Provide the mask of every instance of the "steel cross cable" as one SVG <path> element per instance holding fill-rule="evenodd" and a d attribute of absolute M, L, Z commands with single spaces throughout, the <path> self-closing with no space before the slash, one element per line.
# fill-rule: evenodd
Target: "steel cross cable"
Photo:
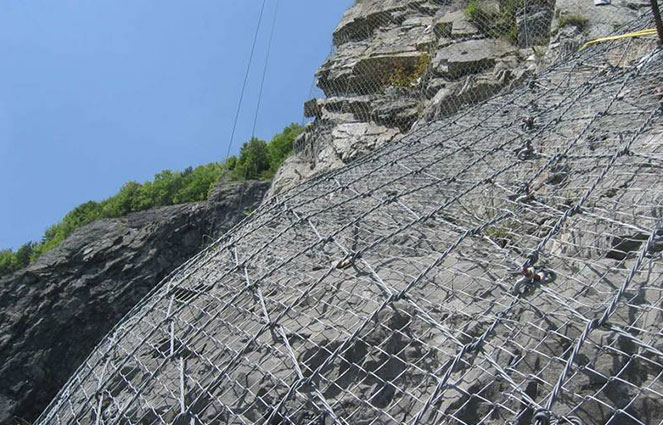
<path fill-rule="evenodd" d="M 244 77 L 236 111 L 230 138 L 226 155 L 226 159 L 229 157 L 236 130 L 237 125 L 246 88 L 256 46 L 261 25 L 266 2 L 266 0 L 263 0 L 261 6 L 257 23 L 252 43 L 248 62 Z"/>
<path fill-rule="evenodd" d="M 603 312 L 600 318 L 588 321 L 582 333 L 578 338 L 574 347 L 567 360 L 563 370 L 558 379 L 548 399 L 545 409 L 539 410 L 535 416 L 536 425 L 544 425 L 549 423 L 549 417 L 552 408 L 559 396 L 568 374 L 576 360 L 581 348 L 593 330 L 605 325 L 610 317 L 615 312 L 618 303 L 635 277 L 646 256 L 650 251 L 656 237 L 660 237 L 660 228 L 655 228 L 650 235 L 636 259 L 628 275 Z"/>
<path fill-rule="evenodd" d="M 643 134 L 659 131 L 657 101 L 648 79 L 658 77 L 656 56 L 641 67 L 599 68 L 603 52 L 617 52 L 623 60 L 626 51 L 603 46 L 548 71 L 549 81 L 538 78 L 536 89 L 517 89 L 433 124 L 423 124 L 408 137 L 274 199 L 172 275 L 124 320 L 85 362 L 42 419 L 54 423 L 96 424 L 181 421 L 247 423 L 276 420 L 288 423 L 354 423 L 370 413 L 375 424 L 420 421 L 429 413 L 471 424 L 462 411 L 477 402 L 495 414 L 512 416 L 518 424 L 543 407 L 523 384 L 532 375 L 558 395 L 549 407 L 564 405 L 569 412 L 558 419 L 569 422 L 584 404 L 599 398 L 599 389 L 572 403 L 558 396 L 572 378 L 569 358 L 554 385 L 548 371 L 563 352 L 548 353 L 540 347 L 565 336 L 559 327 L 592 322 L 590 308 L 598 304 L 588 293 L 601 289 L 599 278 L 572 275 L 573 261 L 588 269 L 600 265 L 613 242 L 601 242 L 605 236 L 651 233 L 649 208 L 655 208 L 645 189 L 657 191 L 660 150 L 655 139 L 645 142 Z M 662 365 L 657 334 L 646 321 L 644 308 L 627 321 L 607 324 L 618 334 L 632 342 L 638 350 L 624 353 L 611 342 L 599 345 L 637 362 L 642 354 L 655 367 Z M 512 285 L 508 276 L 519 258 L 538 258 L 546 251 L 545 266 L 577 289 L 567 292 L 532 283 L 526 275 Z M 397 310 L 412 324 L 386 338 L 379 329 L 388 329 L 383 319 Z M 550 183 L 532 195 L 561 169 L 570 176 L 565 184 Z M 379 388 L 395 391 L 391 404 L 381 407 Z M 524 361 L 529 355 L 542 357 L 543 366 L 530 371 Z M 586 258 L 565 250 L 565 246 L 600 251 Z M 520 116 L 531 113 L 535 126 L 519 131 Z M 565 239 L 574 232 L 571 216 L 584 231 L 585 239 Z M 357 346 L 369 344 L 367 359 L 351 359 Z M 657 229 L 647 243 L 646 252 L 660 250 Z M 396 361 L 404 366 L 395 376 L 380 373 Z M 475 390 L 465 384 L 478 373 L 485 378 Z M 455 405 L 441 404 L 453 389 L 460 397 Z M 618 195 L 595 195 L 611 185 L 621 189 Z M 520 306 L 542 317 L 523 321 Z M 573 340 L 576 358 L 589 340 Z M 660 390 L 648 383 L 640 390 L 644 397 Z M 592 140 L 607 133 L 613 136 L 592 149 Z M 653 298 L 647 308 L 659 311 L 662 303 Z M 501 384 L 504 394 L 484 395 Z M 540 290 L 538 299 L 528 299 L 529 291 Z M 402 337 L 406 348 L 391 346 Z M 606 308 L 612 316 L 618 300 Z M 339 376 L 346 362 L 352 369 Z M 478 328 L 464 329 L 474 319 Z M 626 406 L 639 404 L 634 395 Z M 546 331 L 545 319 L 556 327 Z M 621 164 L 620 158 L 639 158 Z M 604 276 L 619 273 L 611 267 Z M 630 147 L 638 142 L 637 156 Z M 512 291 L 519 285 L 528 291 Z"/>
<path fill-rule="evenodd" d="M 419 412 L 412 423 L 412 425 L 418 425 L 427 409 L 439 398 L 439 394 L 445 386 L 447 381 L 465 353 L 474 351 L 483 344 L 486 339 L 492 332 L 503 316 L 507 314 L 517 303 L 522 295 L 519 291 L 508 307 L 500 312 L 489 328 L 477 339 L 472 342 L 465 345 L 458 353 L 451 364 L 448 368 L 425 405 Z M 629 149 L 636 137 L 635 137 L 622 147 L 622 149 L 615 153 L 600 175 L 593 183 L 576 205 L 568 209 L 540 242 L 529 256 L 523 267 L 527 267 L 533 265 L 541 250 L 559 230 L 566 219 L 581 208 L 585 201 L 607 174 L 616 160 L 621 154 Z M 649 119 L 643 123 L 643 128 L 647 126 L 650 120 L 658 111 L 653 111 L 650 115 Z M 606 109 L 606 111 L 611 107 L 620 91 L 618 91 Z M 630 76 L 626 76 L 620 90 L 624 87 Z M 520 279 L 514 286 L 514 288 L 519 288 Z M 580 136 L 574 140 L 577 141 Z"/>

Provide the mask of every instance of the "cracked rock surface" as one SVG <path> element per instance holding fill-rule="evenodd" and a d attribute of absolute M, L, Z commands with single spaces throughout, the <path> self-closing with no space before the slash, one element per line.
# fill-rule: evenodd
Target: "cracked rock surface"
<path fill-rule="evenodd" d="M 490 98 L 506 88 L 517 86 L 537 69 L 564 59 L 576 52 L 585 41 L 607 35 L 639 16 L 647 5 L 646 0 L 614 0 L 609 6 L 597 7 L 591 1 L 559 0 L 548 2 L 535 2 L 526 9 L 517 11 L 514 17 L 515 33 L 510 36 L 487 32 L 469 18 L 465 10 L 466 2 L 459 0 L 363 0 L 348 9 L 333 34 L 334 51 L 317 72 L 317 85 L 328 98 L 311 100 L 306 104 L 305 115 L 313 119 L 296 143 L 298 158 L 289 160 L 278 173 L 268 196 L 272 197 L 322 172 L 338 168 L 383 144 L 397 141 L 420 125 L 449 115 Z M 482 9 L 498 14 L 508 7 L 509 1 L 477 0 Z M 558 24 L 564 16 L 578 16 L 586 18 L 584 26 Z M 362 134 L 356 131 L 348 131 L 349 126 L 367 129 Z"/>
<path fill-rule="evenodd" d="M 12 424 L 15 417 L 32 422 L 100 340 L 125 314 L 168 274 L 210 242 L 215 234 L 223 233 L 245 217 L 244 211 L 257 208 L 270 182 L 248 182 L 244 184 L 221 184 L 215 188 L 207 202 L 162 207 L 116 219 L 99 220 L 77 230 L 59 246 L 45 254 L 25 269 L 0 279 L 0 424 Z"/>
<path fill-rule="evenodd" d="M 338 169 L 318 175 L 265 203 L 247 220 L 173 276 L 110 333 L 42 418 L 40 425 L 112 423 L 133 424 L 228 424 L 321 425 L 344 424 L 383 425 L 402 424 L 531 425 L 536 416 L 548 424 L 623 425 L 659 424 L 663 419 L 663 115 L 659 87 L 663 70 L 663 57 L 652 38 L 607 44 L 538 73 L 519 88 L 500 93 L 466 112 L 434 119 Z M 329 135 L 340 128 L 348 139 L 374 134 L 368 127 L 344 123 L 328 127 Z"/>

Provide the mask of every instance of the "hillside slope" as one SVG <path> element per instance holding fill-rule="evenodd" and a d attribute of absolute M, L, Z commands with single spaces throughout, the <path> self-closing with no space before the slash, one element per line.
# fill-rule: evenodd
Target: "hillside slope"
<path fill-rule="evenodd" d="M 289 191 L 277 192 L 247 221 L 220 239 L 215 247 L 194 258 L 142 303 L 103 340 L 40 418 L 39 424 L 327 424 L 554 424 L 654 424 L 663 421 L 663 146 L 662 93 L 663 55 L 652 38 L 623 39 L 592 47 L 528 78 L 525 84 L 454 114 L 440 114 L 401 137 L 335 171 L 322 173 Z M 622 31 L 633 31 L 654 26 L 644 15 Z"/>
<path fill-rule="evenodd" d="M 100 339 L 141 299 L 168 274 L 212 241 L 212 237 L 225 232 L 245 217 L 244 212 L 257 208 L 270 182 L 248 182 L 243 184 L 220 184 L 212 193 L 208 201 L 158 208 L 118 218 L 96 221 L 77 230 L 59 246 L 45 254 L 25 269 L 0 279 L 0 424 L 10 424 L 15 417 L 30 421 L 34 420 Z"/>

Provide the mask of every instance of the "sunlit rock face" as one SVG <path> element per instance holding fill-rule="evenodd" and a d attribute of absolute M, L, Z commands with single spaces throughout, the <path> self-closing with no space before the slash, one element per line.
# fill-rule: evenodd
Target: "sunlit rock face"
<path fill-rule="evenodd" d="M 269 198 L 324 171 L 338 168 L 381 146 L 401 139 L 420 124 L 445 117 L 490 98 L 506 88 L 517 86 L 535 71 L 565 58 L 577 51 L 585 41 L 609 34 L 641 14 L 648 2 L 644 0 L 616 0 L 608 7 L 597 7 L 590 1 L 531 1 L 526 8 L 512 6 L 518 2 L 506 0 L 479 0 L 472 2 L 480 7 L 481 13 L 471 13 L 465 0 L 363 0 L 355 3 L 345 14 L 333 34 L 334 49 L 316 73 L 318 86 L 327 98 L 307 101 L 304 114 L 312 120 L 296 144 L 297 157 L 289 160 L 276 176 Z M 568 16 L 584 19 L 581 26 Z"/>
<path fill-rule="evenodd" d="M 659 423 L 663 418 L 661 313 L 663 309 L 661 252 L 663 248 L 661 177 L 660 57 L 647 57 L 656 47 L 654 40 L 619 41 L 584 56 L 568 58 L 586 38 L 616 28 L 617 22 L 604 28 L 606 8 L 583 26 L 559 26 L 560 15 L 575 10 L 563 3 L 514 15 L 517 32 L 509 39 L 489 34 L 466 15 L 464 2 L 362 0 L 348 11 L 334 34 L 335 49 L 317 74 L 326 98 L 308 101 L 305 114 L 314 119 L 296 143 L 297 152 L 280 168 L 267 200 L 243 223 L 171 276 L 108 334 L 40 419 L 42 424 L 313 424 L 532 424 L 536 416 L 544 423 L 581 423 L 589 425 Z M 642 11 L 640 4 L 612 1 L 630 19 Z M 484 2 L 498 13 L 507 2 Z"/>

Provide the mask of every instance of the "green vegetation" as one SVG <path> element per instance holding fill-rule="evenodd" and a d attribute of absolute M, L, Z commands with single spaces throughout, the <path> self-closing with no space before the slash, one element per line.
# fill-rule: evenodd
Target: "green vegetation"
<path fill-rule="evenodd" d="M 516 14 L 524 5 L 524 0 L 505 0 L 500 2 L 499 11 L 487 8 L 483 6 L 480 0 L 469 0 L 464 12 L 468 19 L 483 33 L 491 37 L 497 38 L 501 37 L 505 38 L 514 44 L 517 42 L 518 31 L 516 21 Z M 530 1 L 529 5 L 535 4 L 537 1 Z"/>
<path fill-rule="evenodd" d="M 532 48 L 534 53 L 537 59 L 541 59 L 546 55 L 547 51 L 547 49 L 540 47 L 535 46 L 533 47 Z"/>
<path fill-rule="evenodd" d="M 157 173 L 152 180 L 144 183 L 128 182 L 114 195 L 100 202 L 89 201 L 74 208 L 58 223 L 48 228 L 39 243 L 30 242 L 22 246 L 15 252 L 11 250 L 0 250 L 0 277 L 25 267 L 41 255 L 57 246 L 77 229 L 95 220 L 106 218 L 117 218 L 133 212 L 143 211 L 151 208 L 206 200 L 211 190 L 223 175 L 234 181 L 241 181 L 255 179 L 270 179 L 288 155 L 292 152 L 294 139 L 302 132 L 302 127 L 297 124 L 291 124 L 269 142 L 254 138 L 243 144 L 238 158 L 231 155 L 225 162 L 215 162 L 178 172 L 167 170 Z"/>
<path fill-rule="evenodd" d="M 576 14 L 570 14 L 568 15 L 563 15 L 559 17 L 558 23 L 558 27 L 561 28 L 568 26 L 575 26 L 579 29 L 582 30 L 587 26 L 588 22 L 588 18 L 582 15 Z"/>
<path fill-rule="evenodd" d="M 280 133 L 274 136 L 269 143 L 257 138 L 253 138 L 247 142 L 241 147 L 239 158 L 230 157 L 228 161 L 228 168 L 232 170 L 231 178 L 235 180 L 258 179 L 271 179 L 283 162 L 292 151 L 294 141 L 301 132 L 303 128 L 299 125 L 294 123 L 287 127 Z"/>
<path fill-rule="evenodd" d="M 504 248 L 513 244 L 514 236 L 518 234 L 516 229 L 518 224 L 511 220 L 507 220 L 507 221 L 501 224 L 490 227 L 484 230 L 484 235 L 488 237 L 500 246 Z"/>
<path fill-rule="evenodd" d="M 10 250 L 0 250 L 0 276 L 7 274 L 20 269 L 28 265 L 33 254 L 33 243 L 27 243 L 20 247 L 15 253 Z"/>
<path fill-rule="evenodd" d="M 429 54 L 424 54 L 419 56 L 416 62 L 412 65 L 396 64 L 393 69 L 389 77 L 389 85 L 396 87 L 403 87 L 405 88 L 412 87 L 417 81 L 426 71 L 430 64 L 431 60 Z"/>
<path fill-rule="evenodd" d="M 474 0 L 470 0 L 464 10 L 465 14 L 469 20 L 476 24 L 479 24 L 485 21 L 487 16 L 491 16 L 493 13 L 488 12 L 480 5 L 478 1 Z"/>

